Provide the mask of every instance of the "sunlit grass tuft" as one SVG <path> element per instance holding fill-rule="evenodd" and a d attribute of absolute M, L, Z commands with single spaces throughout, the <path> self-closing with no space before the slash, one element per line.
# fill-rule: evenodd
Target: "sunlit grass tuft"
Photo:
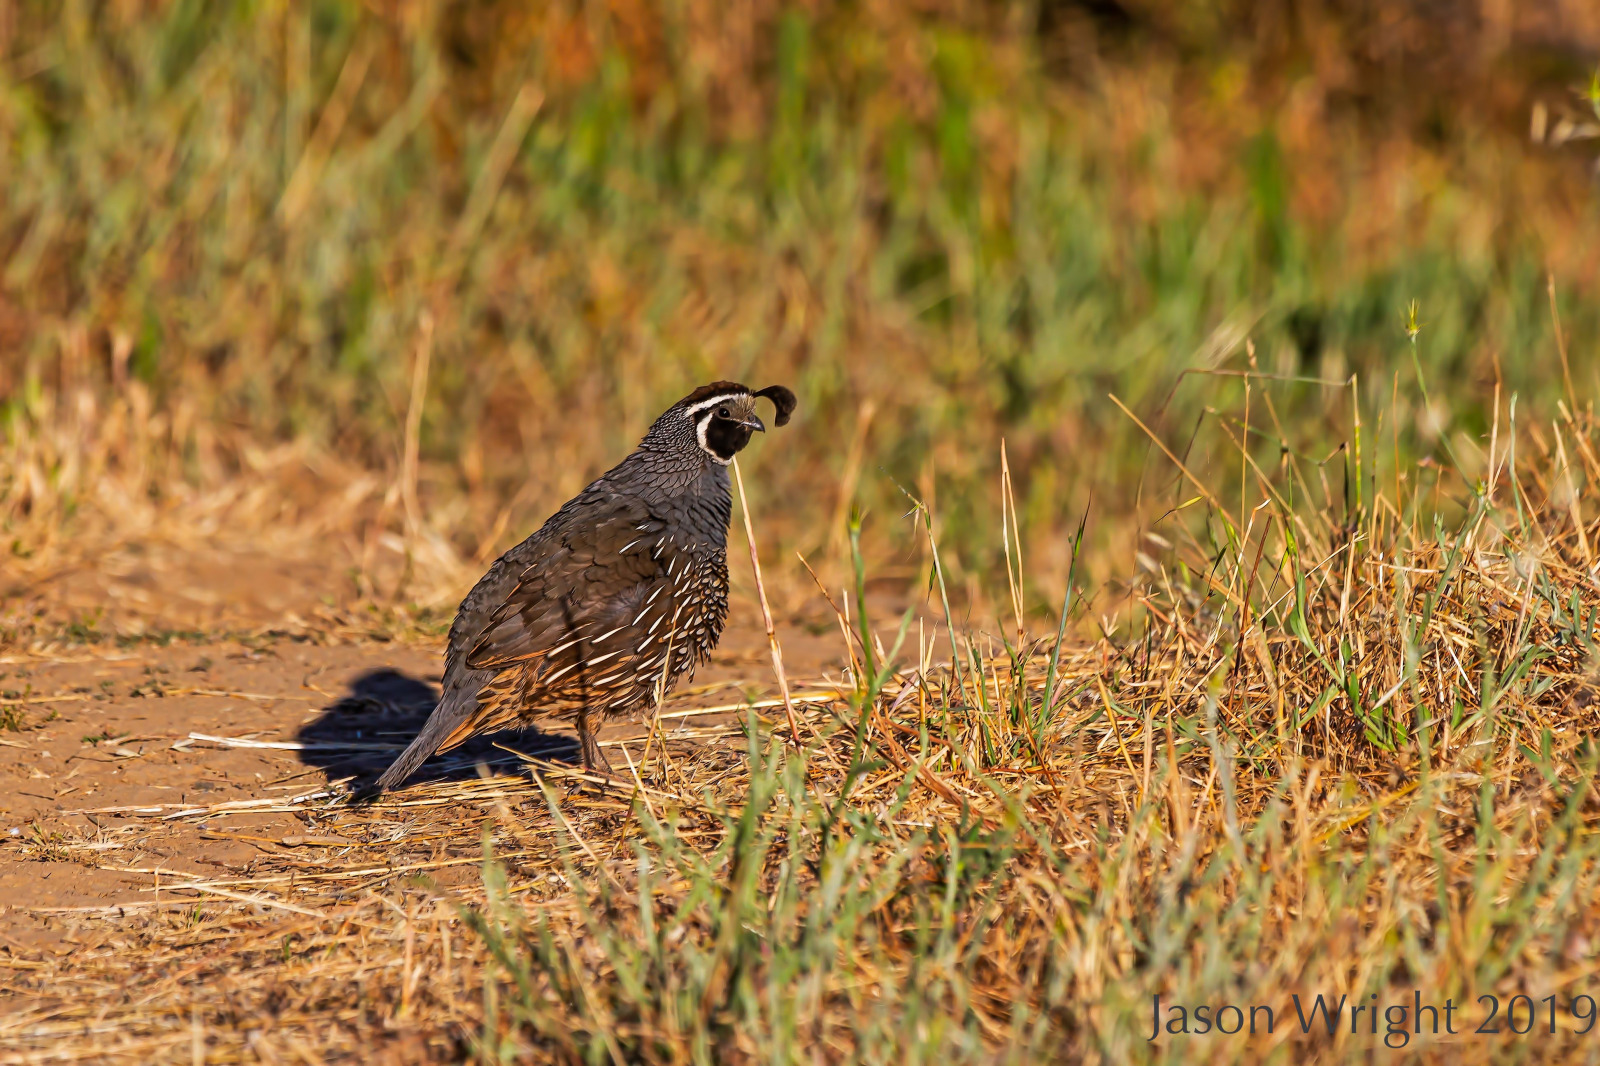
<path fill-rule="evenodd" d="M 487 859 L 488 902 L 470 918 L 496 961 L 479 1049 L 491 1061 L 532 1054 L 638 1061 L 1354 1061 L 1396 1046 L 1483 1062 L 1527 1046 L 1530 1004 L 1537 1000 L 1540 1055 L 1582 1048 L 1600 888 L 1600 802 L 1594 794 L 1597 589 L 1591 553 L 1600 524 L 1564 486 L 1600 475 L 1592 457 L 1574 472 L 1559 456 L 1594 455 L 1597 425 L 1587 416 L 1551 428 L 1565 443 L 1544 452 L 1500 415 L 1483 481 L 1438 471 L 1443 508 L 1426 484 L 1309 501 L 1292 459 L 1275 472 L 1250 471 L 1258 505 L 1238 517 L 1198 506 L 1157 520 L 1120 636 L 1067 640 L 993 638 L 958 628 L 946 652 L 866 629 L 847 640 L 843 703 L 804 715 L 806 750 L 789 749 L 783 724 L 749 722 L 745 758 L 678 767 L 671 794 L 635 804 L 622 834 L 558 838 L 574 908 L 522 907 L 495 861 Z M 1259 1032 L 1201 1034 L 1194 1008 L 1239 1005 Z M 1300 1019 L 1318 997 L 1344 1004 L 1333 1033 Z M 1452 1007 L 1457 1036 L 1435 1035 L 1418 1004 Z M 1516 998 L 1515 1030 L 1471 1031 Z M 1375 1004 L 1389 1013 L 1375 1034 L 1350 1011 Z"/>

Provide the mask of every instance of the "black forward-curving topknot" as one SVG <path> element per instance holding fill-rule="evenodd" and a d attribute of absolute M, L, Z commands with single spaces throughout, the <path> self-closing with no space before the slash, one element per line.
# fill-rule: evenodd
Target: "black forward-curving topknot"
<path fill-rule="evenodd" d="M 678 407 L 692 407 L 704 401 L 725 395 L 731 396 L 744 395 L 769 399 L 774 404 L 776 411 L 774 425 L 781 426 L 787 424 L 797 405 L 796 395 L 787 387 L 775 385 L 754 391 L 739 383 L 728 381 L 717 381 L 699 387 L 679 402 Z"/>
<path fill-rule="evenodd" d="M 797 400 L 794 393 L 786 387 L 779 385 L 773 385 L 754 392 L 750 395 L 764 397 L 772 401 L 776 410 L 774 424 L 780 427 L 786 425 L 797 405 Z"/>

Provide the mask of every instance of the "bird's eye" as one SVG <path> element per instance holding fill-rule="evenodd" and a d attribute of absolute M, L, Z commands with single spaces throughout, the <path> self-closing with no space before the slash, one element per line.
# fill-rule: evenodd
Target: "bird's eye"
<path fill-rule="evenodd" d="M 726 406 L 718 408 L 717 415 L 720 418 L 726 419 L 731 417 L 730 411 Z"/>

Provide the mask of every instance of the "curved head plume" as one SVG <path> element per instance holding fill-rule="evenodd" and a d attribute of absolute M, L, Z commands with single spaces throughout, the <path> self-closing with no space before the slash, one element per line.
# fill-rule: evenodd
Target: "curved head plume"
<path fill-rule="evenodd" d="M 775 385 L 754 391 L 737 382 L 719 381 L 698 388 L 675 404 L 656 421 L 646 439 L 692 440 L 714 462 L 725 466 L 746 446 L 754 432 L 765 431 L 766 427 L 756 413 L 756 398 L 769 399 L 775 407 L 774 425 L 783 426 L 789 421 L 797 402 L 793 392 L 784 386 Z"/>
<path fill-rule="evenodd" d="M 795 394 L 785 386 L 773 385 L 756 391 L 751 395 L 768 399 L 774 404 L 775 410 L 774 425 L 781 427 L 787 424 L 797 404 Z"/>

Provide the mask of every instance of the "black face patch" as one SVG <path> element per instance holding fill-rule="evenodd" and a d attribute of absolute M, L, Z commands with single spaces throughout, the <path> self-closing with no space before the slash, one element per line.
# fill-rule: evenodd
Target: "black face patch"
<path fill-rule="evenodd" d="M 723 462 L 728 462 L 747 445 L 752 434 L 752 429 L 742 421 L 730 406 L 722 406 L 713 409 L 707 414 L 703 434 L 704 446 Z"/>

